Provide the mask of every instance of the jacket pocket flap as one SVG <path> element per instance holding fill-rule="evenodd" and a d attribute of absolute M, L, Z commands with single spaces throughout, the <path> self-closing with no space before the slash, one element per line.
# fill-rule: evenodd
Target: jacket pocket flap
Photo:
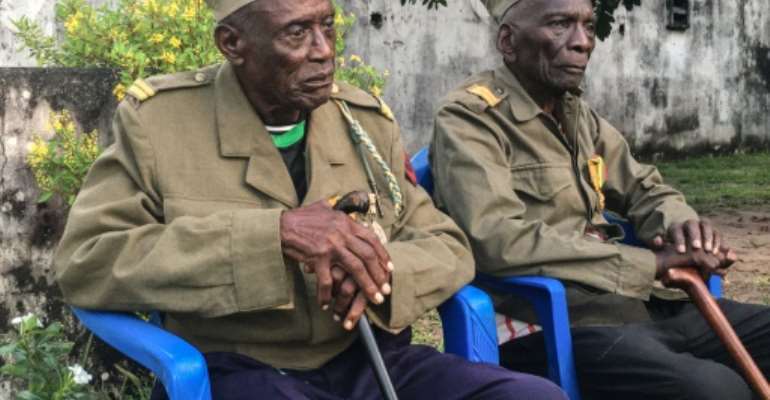
<path fill-rule="evenodd" d="M 515 191 L 526 195 L 541 201 L 549 201 L 558 193 L 573 185 L 573 175 L 569 165 L 537 164 L 517 167 L 511 169 L 512 185 Z"/>

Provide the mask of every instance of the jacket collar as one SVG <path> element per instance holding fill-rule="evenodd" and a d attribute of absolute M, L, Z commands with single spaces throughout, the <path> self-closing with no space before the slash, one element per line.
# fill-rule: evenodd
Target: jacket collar
<path fill-rule="evenodd" d="M 226 62 L 220 68 L 215 81 L 215 110 L 221 157 L 249 158 L 245 179 L 246 184 L 290 207 L 297 207 L 299 203 L 290 175 L 279 152 L 275 147 L 261 119 L 254 109 L 244 93 L 231 64 Z M 345 164 L 340 150 L 347 135 L 346 128 L 339 117 L 335 118 L 336 108 L 330 101 L 310 113 L 307 136 L 306 149 L 307 176 L 310 180 L 306 197 L 307 201 L 337 194 L 339 183 L 332 177 L 330 164 Z"/>
<path fill-rule="evenodd" d="M 502 87 L 498 88 L 508 97 L 512 113 L 517 122 L 526 122 L 531 120 L 540 115 L 543 111 L 522 86 L 518 79 L 510 70 L 507 66 L 503 64 L 494 71 L 495 78 Z M 582 89 L 579 88 L 567 93 L 561 98 L 564 108 L 569 109 L 574 108 L 574 103 L 582 94 Z"/>

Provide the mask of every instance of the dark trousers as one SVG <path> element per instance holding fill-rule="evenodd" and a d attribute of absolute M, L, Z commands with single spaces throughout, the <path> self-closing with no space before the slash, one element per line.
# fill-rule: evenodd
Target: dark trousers
<path fill-rule="evenodd" d="M 408 330 L 396 336 L 377 330 L 378 343 L 400 400 L 419 399 L 479 399 L 566 400 L 564 393 L 551 382 L 536 376 L 512 372 L 494 365 L 470 363 L 456 356 L 441 353 L 430 347 L 410 345 L 411 334 Z M 278 370 L 247 357 L 231 353 L 211 353 L 205 355 L 208 365 L 214 400 L 303 399 L 313 400 L 382 399 L 377 381 L 362 344 L 357 341 L 350 348 L 319 369 L 307 371 Z M 162 388 L 156 386 L 153 399 L 165 398 Z"/>
<path fill-rule="evenodd" d="M 658 300 L 647 304 L 654 321 L 614 327 L 577 327 L 572 329 L 574 355 L 581 393 L 585 400 L 614 399 L 658 399 L 739 400 L 752 398 L 752 391 L 723 345 L 707 324 L 693 304 L 684 302 L 667 302 Z M 720 300 L 719 305 L 766 377 L 770 376 L 770 307 L 744 304 L 726 300 Z M 542 334 L 535 334 L 504 344 L 501 348 L 501 363 L 508 368 L 545 376 L 546 359 Z"/>

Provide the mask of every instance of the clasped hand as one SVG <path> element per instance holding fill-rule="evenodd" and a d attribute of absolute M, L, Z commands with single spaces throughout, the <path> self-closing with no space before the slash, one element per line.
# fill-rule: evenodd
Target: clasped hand
<path fill-rule="evenodd" d="M 281 217 L 280 232 L 283 251 L 286 256 L 303 264 L 306 272 L 316 274 L 317 282 L 317 300 L 322 309 L 327 310 L 333 301 L 335 320 L 345 315 L 344 327 L 351 331 L 365 310 L 367 303 L 382 304 L 391 292 L 390 279 L 393 265 L 387 251 L 373 232 L 357 223 L 343 212 L 334 210 L 326 201 L 319 201 L 308 206 L 284 212 Z"/>
<path fill-rule="evenodd" d="M 701 220 L 692 220 L 682 223 L 672 224 L 667 231 L 666 238 L 658 236 L 647 244 L 656 253 L 656 278 L 660 279 L 666 276 L 665 272 L 671 268 L 680 268 L 689 267 L 697 269 L 704 280 L 713 274 L 725 276 L 728 268 L 736 261 L 737 257 L 733 250 L 728 246 L 718 230 L 714 228 L 706 218 Z M 671 282 L 664 281 L 664 285 L 671 286 Z"/>

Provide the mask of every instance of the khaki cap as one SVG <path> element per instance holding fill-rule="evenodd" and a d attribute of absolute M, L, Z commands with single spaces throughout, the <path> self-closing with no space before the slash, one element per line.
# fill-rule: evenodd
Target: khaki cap
<path fill-rule="evenodd" d="M 504 15 L 512 6 L 521 1 L 522 0 L 481 0 L 488 10 L 490 14 L 495 20 L 499 22 Z"/>
<path fill-rule="evenodd" d="M 218 22 L 222 20 L 234 12 L 246 5 L 254 1 L 255 0 L 205 0 L 208 5 L 212 8 L 215 18 Z"/>

